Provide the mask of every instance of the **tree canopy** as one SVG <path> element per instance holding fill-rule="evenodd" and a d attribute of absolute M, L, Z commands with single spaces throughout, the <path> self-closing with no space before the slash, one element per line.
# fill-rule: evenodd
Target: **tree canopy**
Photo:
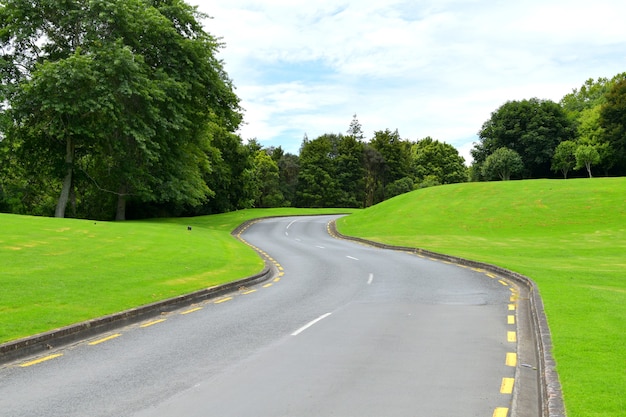
<path fill-rule="evenodd" d="M 480 139 L 471 152 L 475 163 L 480 166 L 490 155 L 500 148 L 505 147 L 518 153 L 524 165 L 524 177 L 533 178 L 548 176 L 554 151 L 560 142 L 575 139 L 575 130 L 573 122 L 568 118 L 560 105 L 552 101 L 533 98 L 528 100 L 516 101 L 509 101 L 492 113 L 491 118 L 484 123 L 478 134 Z"/>
<path fill-rule="evenodd" d="M 59 195 L 54 214 L 64 216 L 69 199 L 86 203 L 89 198 L 103 199 L 104 195 L 114 195 L 117 219 L 124 219 L 127 200 L 197 206 L 213 194 L 203 178 L 209 167 L 207 125 L 213 123 L 233 132 L 242 121 L 238 99 L 220 61 L 215 56 L 221 44 L 204 30 L 200 22 L 203 17 L 196 9 L 179 0 L 94 0 L 89 2 L 54 0 L 5 0 L 0 7 L 0 30 L 2 98 L 8 104 L 3 114 L 11 120 L 5 134 L 14 151 L 11 156 L 22 159 L 30 176 L 46 175 L 58 178 Z"/>

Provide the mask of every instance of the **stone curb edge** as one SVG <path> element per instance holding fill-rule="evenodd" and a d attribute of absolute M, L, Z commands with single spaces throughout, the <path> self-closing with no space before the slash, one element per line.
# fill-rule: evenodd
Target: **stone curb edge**
<path fill-rule="evenodd" d="M 28 356 L 41 353 L 53 348 L 73 343 L 88 337 L 141 321 L 183 307 L 235 291 L 244 286 L 254 285 L 267 280 L 273 275 L 273 270 L 266 264 L 265 268 L 259 273 L 249 277 L 225 284 L 207 288 L 191 293 L 159 301 L 120 312 L 96 318 L 20 339 L 15 340 L 0 344 L 0 365 Z"/>
<path fill-rule="evenodd" d="M 529 300 L 533 323 L 530 323 L 535 333 L 540 361 L 539 367 L 542 405 L 542 417 L 566 417 L 561 386 L 556 369 L 556 364 L 552 354 L 552 342 L 543 304 L 538 288 L 531 279 L 523 275 L 494 265 L 430 251 L 418 248 L 389 245 L 356 237 L 344 235 L 337 230 L 335 221 L 331 221 L 329 227 L 332 234 L 339 238 L 350 240 L 385 249 L 411 252 L 420 255 L 469 267 L 478 268 L 506 277 L 527 288 L 530 294 Z"/>

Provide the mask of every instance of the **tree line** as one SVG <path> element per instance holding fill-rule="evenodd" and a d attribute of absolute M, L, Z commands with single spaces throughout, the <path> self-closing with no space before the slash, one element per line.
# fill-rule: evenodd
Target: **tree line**
<path fill-rule="evenodd" d="M 626 73 L 621 73 L 611 78 L 589 79 L 579 88 L 564 96 L 559 103 L 535 98 L 518 101 L 510 101 L 499 107 L 483 125 L 479 133 L 479 141 L 470 152 L 474 160 L 470 170 L 470 179 L 481 180 L 520 178 L 543 178 L 558 175 L 567 178 L 574 170 L 582 170 L 583 174 L 592 177 L 592 167 L 603 175 L 626 175 Z"/>
<path fill-rule="evenodd" d="M 413 141 L 402 138 L 397 130 L 379 130 L 367 139 L 355 114 L 345 133 L 327 133 L 311 140 L 305 135 L 298 155 L 287 153 L 280 147 L 263 148 L 255 138 L 245 142 L 236 133 L 244 117 L 232 83 L 216 55 L 223 44 L 203 29 L 201 21 L 207 17 L 181 0 L 93 0 L 89 2 L 57 0 L 4 0 L 0 5 L 0 211 L 23 214 L 100 219 L 118 219 L 211 214 L 253 207 L 367 207 L 394 196 L 421 187 L 477 180 L 564 176 L 583 167 L 590 176 L 593 169 L 609 176 L 626 174 L 626 74 L 609 79 L 590 80 L 558 102 L 535 99 L 507 102 L 491 114 L 479 132 L 479 141 L 471 151 L 474 161 L 469 169 L 453 145 L 428 137 Z"/>

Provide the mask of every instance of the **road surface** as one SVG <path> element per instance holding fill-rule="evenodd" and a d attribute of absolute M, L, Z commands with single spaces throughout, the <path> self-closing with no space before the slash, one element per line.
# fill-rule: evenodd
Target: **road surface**
<path fill-rule="evenodd" d="M 326 230 L 332 216 L 267 219 L 252 225 L 241 236 L 269 256 L 277 269 L 277 277 L 263 284 L 164 315 L 157 319 L 134 325 L 0 368 L 0 416 L 131 416 L 135 417 L 208 416 L 427 416 L 506 416 L 511 405 L 515 379 L 515 289 L 511 283 L 483 271 L 464 268 L 402 252 L 379 249 L 331 237 Z"/>

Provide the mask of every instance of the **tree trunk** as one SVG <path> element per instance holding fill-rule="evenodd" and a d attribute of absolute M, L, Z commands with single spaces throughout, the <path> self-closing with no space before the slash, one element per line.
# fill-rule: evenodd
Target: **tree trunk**
<path fill-rule="evenodd" d="M 115 221 L 125 221 L 126 202 L 127 188 L 125 185 L 121 185 L 119 189 L 117 204 L 116 212 L 116 216 Z"/>
<path fill-rule="evenodd" d="M 592 178 L 591 165 L 592 164 L 588 163 L 586 165 L 587 172 L 588 170 L 589 178 Z"/>
<path fill-rule="evenodd" d="M 65 211 L 69 198 L 72 185 L 73 177 L 74 146 L 73 138 L 68 137 L 66 141 L 66 156 L 65 160 L 66 166 L 66 174 L 63 183 L 61 193 L 59 197 L 55 211 L 55 217 L 60 218 L 65 217 Z"/>

